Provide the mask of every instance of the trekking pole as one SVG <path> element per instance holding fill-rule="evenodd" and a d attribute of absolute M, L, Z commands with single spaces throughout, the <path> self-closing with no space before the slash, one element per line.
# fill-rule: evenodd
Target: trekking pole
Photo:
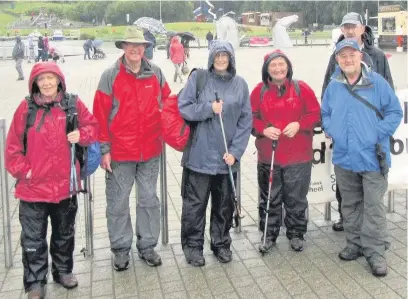
<path fill-rule="evenodd" d="M 76 165 L 75 161 L 76 155 L 75 156 L 76 146 L 74 142 L 72 145 L 71 143 L 71 165 L 70 184 L 70 191 L 71 195 L 74 191 L 75 190 L 76 192 L 79 191 L 78 188 L 77 174 L 76 169 Z M 71 132 L 77 130 L 77 115 L 76 113 L 71 116 L 72 118 L 73 127 Z"/>
<path fill-rule="evenodd" d="M 86 252 L 87 252 L 86 248 L 84 244 L 84 240 L 83 229 L 82 230 L 83 224 L 81 210 L 79 203 L 78 204 L 78 209 L 79 219 L 80 233 L 82 249 L 80 251 L 84 256 L 85 258 L 86 256 Z"/>
<path fill-rule="evenodd" d="M 273 172 L 274 156 L 277 145 L 277 140 L 273 140 L 272 143 L 272 153 L 270 170 L 269 175 L 268 194 L 267 201 L 267 205 L 265 213 L 265 222 L 264 226 L 263 243 L 259 248 L 259 251 L 263 254 L 267 252 L 268 252 L 266 245 L 267 229 L 268 223 L 268 213 L 270 204 L 273 176 Z"/>
<path fill-rule="evenodd" d="M 235 227 L 239 227 L 240 225 L 240 221 L 243 217 L 241 214 L 241 210 L 239 206 L 238 200 L 237 193 L 233 176 L 232 169 L 230 165 L 228 165 L 229 175 L 233 191 L 234 197 L 233 201 L 235 209 L 233 219 L 234 217 Z M 228 149 L 226 138 L 223 121 L 222 117 L 222 113 L 219 113 L 219 117 L 221 126 L 222 133 L 225 149 L 225 151 L 227 155 L 229 154 Z M 215 91 L 216 102 L 219 103 L 220 99 L 217 92 Z"/>

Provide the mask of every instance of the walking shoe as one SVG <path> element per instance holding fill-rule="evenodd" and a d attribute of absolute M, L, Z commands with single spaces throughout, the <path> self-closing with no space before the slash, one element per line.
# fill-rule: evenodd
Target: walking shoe
<path fill-rule="evenodd" d="M 28 299 L 44 299 L 45 297 L 45 289 L 43 285 L 34 285 L 36 286 L 32 286 L 30 290 L 28 292 Z"/>
<path fill-rule="evenodd" d="M 113 266 L 116 271 L 123 271 L 128 269 L 129 265 L 129 254 L 124 252 L 117 252 L 119 253 L 115 253 L 114 259 Z"/>
<path fill-rule="evenodd" d="M 68 273 L 70 274 L 60 274 L 59 276 L 55 276 L 53 277 L 55 282 L 61 284 L 64 288 L 68 289 L 72 289 L 78 286 L 78 282 L 74 274 L 72 273 Z"/>
<path fill-rule="evenodd" d="M 222 247 L 214 251 L 214 253 L 220 263 L 227 263 L 231 262 L 232 258 L 232 251 L 229 249 Z"/>
<path fill-rule="evenodd" d="M 367 261 L 371 268 L 372 272 L 373 275 L 379 277 L 383 277 L 387 275 L 388 274 L 387 267 L 386 259 L 381 256 L 376 255 L 367 259 Z"/>
<path fill-rule="evenodd" d="M 292 238 L 290 241 L 291 248 L 295 251 L 299 252 L 303 250 L 303 240 L 299 238 L 295 237 L 296 238 Z"/>
<path fill-rule="evenodd" d="M 335 231 L 344 231 L 343 223 L 343 219 L 341 217 L 339 220 L 332 225 L 332 229 Z"/>
<path fill-rule="evenodd" d="M 153 267 L 160 266 L 162 263 L 161 257 L 157 254 L 157 252 L 153 250 L 150 250 L 146 252 L 142 254 L 143 253 L 138 252 L 139 257 L 145 261 L 147 265 Z"/>
<path fill-rule="evenodd" d="M 205 258 L 204 258 L 202 249 L 198 247 L 191 247 L 185 246 L 183 249 L 184 254 L 186 259 L 188 263 L 195 267 L 200 267 L 205 265 Z"/>
<path fill-rule="evenodd" d="M 265 241 L 265 246 L 263 243 L 264 238 L 261 238 L 261 244 L 259 246 L 259 251 L 263 254 L 270 252 L 272 249 L 276 244 L 275 240 L 268 238 Z"/>
<path fill-rule="evenodd" d="M 346 261 L 350 261 L 358 259 L 362 254 L 361 249 L 356 249 L 348 247 L 347 247 L 340 251 L 339 255 L 338 255 L 340 259 Z"/>
<path fill-rule="evenodd" d="M 17 81 L 21 81 L 25 79 L 22 77 L 21 77 L 17 79 Z"/>

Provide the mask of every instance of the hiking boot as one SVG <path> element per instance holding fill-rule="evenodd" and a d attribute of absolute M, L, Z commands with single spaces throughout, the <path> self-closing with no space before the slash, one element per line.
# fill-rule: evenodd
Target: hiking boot
<path fill-rule="evenodd" d="M 231 262 L 232 258 L 232 252 L 230 249 L 221 247 L 221 248 L 218 249 L 214 251 L 215 256 L 216 256 L 218 261 L 221 263 L 227 263 Z"/>
<path fill-rule="evenodd" d="M 78 282 L 74 274 L 72 273 L 68 273 L 70 274 L 61 274 L 58 276 L 54 276 L 54 281 L 57 283 L 61 284 L 64 288 L 68 289 L 72 289 L 78 286 Z"/>
<path fill-rule="evenodd" d="M 45 289 L 43 285 L 35 285 L 37 286 L 32 286 L 30 290 L 28 292 L 28 299 L 44 299 L 45 297 Z"/>
<path fill-rule="evenodd" d="M 344 231 L 343 223 L 343 219 L 341 217 L 339 220 L 332 225 L 332 229 L 335 231 Z"/>
<path fill-rule="evenodd" d="M 195 267 L 200 267 L 205 265 L 205 258 L 204 258 L 202 249 L 198 247 L 191 247 L 185 246 L 185 248 L 183 248 L 183 251 L 186 259 L 188 263 Z"/>
<path fill-rule="evenodd" d="M 292 238 L 290 241 L 291 248 L 295 251 L 299 252 L 303 250 L 303 240 L 301 238 L 295 237 L 296 238 Z"/>
<path fill-rule="evenodd" d="M 338 255 L 340 259 L 346 261 L 350 261 L 358 259 L 362 254 L 361 249 L 356 249 L 348 247 L 346 247 Z"/>
<path fill-rule="evenodd" d="M 276 244 L 275 240 L 268 238 L 265 241 L 265 246 L 263 243 L 264 238 L 261 238 L 261 244 L 259 246 L 259 251 L 263 254 L 270 252 L 272 249 Z"/>
<path fill-rule="evenodd" d="M 123 271 L 128 269 L 129 265 L 129 254 L 124 252 L 117 252 L 119 253 L 115 253 L 114 259 L 113 266 L 116 271 Z"/>
<path fill-rule="evenodd" d="M 139 257 L 145 261 L 147 265 L 153 267 L 160 266 L 162 263 L 161 257 L 157 254 L 157 252 L 153 250 L 150 250 L 146 252 L 142 254 L 143 253 L 138 252 Z"/>
<path fill-rule="evenodd" d="M 380 256 L 374 256 L 372 257 L 367 259 L 367 261 L 371 268 L 372 272 L 373 275 L 377 277 L 383 277 L 387 275 L 388 274 L 387 267 L 386 259 Z"/>

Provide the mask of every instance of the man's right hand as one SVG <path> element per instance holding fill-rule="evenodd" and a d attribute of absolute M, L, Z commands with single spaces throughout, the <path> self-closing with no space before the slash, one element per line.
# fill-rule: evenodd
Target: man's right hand
<path fill-rule="evenodd" d="M 218 102 L 214 101 L 212 104 L 212 108 L 214 113 L 216 114 L 220 114 L 222 111 L 223 102 L 221 99 L 220 102 Z"/>
<path fill-rule="evenodd" d="M 280 135 L 282 134 L 281 130 L 274 127 L 269 127 L 265 129 L 264 128 L 263 134 L 268 138 L 274 140 L 278 140 Z"/>
<path fill-rule="evenodd" d="M 111 157 L 110 153 L 107 153 L 102 156 L 101 168 L 107 171 L 112 172 L 111 165 Z"/>

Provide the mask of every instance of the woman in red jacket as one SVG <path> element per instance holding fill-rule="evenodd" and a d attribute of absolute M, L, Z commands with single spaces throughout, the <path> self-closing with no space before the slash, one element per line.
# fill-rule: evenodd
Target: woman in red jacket
<path fill-rule="evenodd" d="M 181 71 L 182 64 L 184 63 L 185 59 L 184 47 L 183 46 L 180 42 L 179 37 L 175 36 L 171 39 L 171 44 L 169 52 L 170 52 L 170 58 L 173 63 L 175 67 L 174 82 L 176 82 L 178 76 L 180 79 L 180 83 L 183 83 L 183 79 Z"/>
<path fill-rule="evenodd" d="M 320 109 L 319 104 L 313 91 L 304 81 L 292 81 L 293 71 L 291 61 L 279 49 L 265 56 L 262 71 L 262 82 L 257 85 L 251 94 L 251 103 L 253 115 L 253 128 L 252 133 L 256 138 L 255 142 L 258 152 L 258 181 L 260 192 L 260 205 L 259 209 L 260 227 L 264 232 L 268 191 L 269 175 L 271 163 L 273 141 L 277 143 L 274 159 L 272 187 L 268 217 L 266 243 L 262 251 L 270 251 L 274 245 L 278 236 L 282 222 L 282 202 L 286 211 L 285 223 L 287 236 L 293 249 L 300 252 L 303 248 L 303 236 L 307 230 L 307 221 L 305 213 L 308 205 L 307 195 L 311 178 L 311 174 L 313 151 L 312 147 L 313 129 L 320 119 Z"/>
<path fill-rule="evenodd" d="M 30 299 L 44 298 L 44 287 L 47 282 L 48 264 L 48 246 L 46 236 L 49 216 L 51 218 L 52 232 L 50 246 L 50 252 L 52 259 L 52 274 L 55 281 L 68 289 L 76 287 L 78 283 L 72 272 L 73 268 L 73 259 L 76 211 L 78 207 L 77 203 L 76 192 L 70 190 L 71 158 L 71 144 L 77 143 L 81 146 L 87 146 L 95 142 L 98 134 L 98 124 L 96 119 L 88 110 L 82 101 L 77 98 L 75 107 L 78 119 L 78 128 L 67 135 L 67 114 L 62 108 L 67 98 L 65 81 L 64 76 L 58 66 L 52 62 L 36 63 L 32 70 L 29 81 L 29 96 L 21 102 L 15 113 L 7 136 L 5 158 L 7 171 L 17 179 L 15 197 L 20 199 L 19 208 L 19 217 L 22 230 L 21 235 L 22 259 L 24 267 L 24 275 L 23 279 L 24 287 Z M 33 125 L 27 129 L 27 122 L 30 115 L 34 115 Z M 80 190 L 80 181 L 79 162 L 76 165 L 78 184 Z"/>

